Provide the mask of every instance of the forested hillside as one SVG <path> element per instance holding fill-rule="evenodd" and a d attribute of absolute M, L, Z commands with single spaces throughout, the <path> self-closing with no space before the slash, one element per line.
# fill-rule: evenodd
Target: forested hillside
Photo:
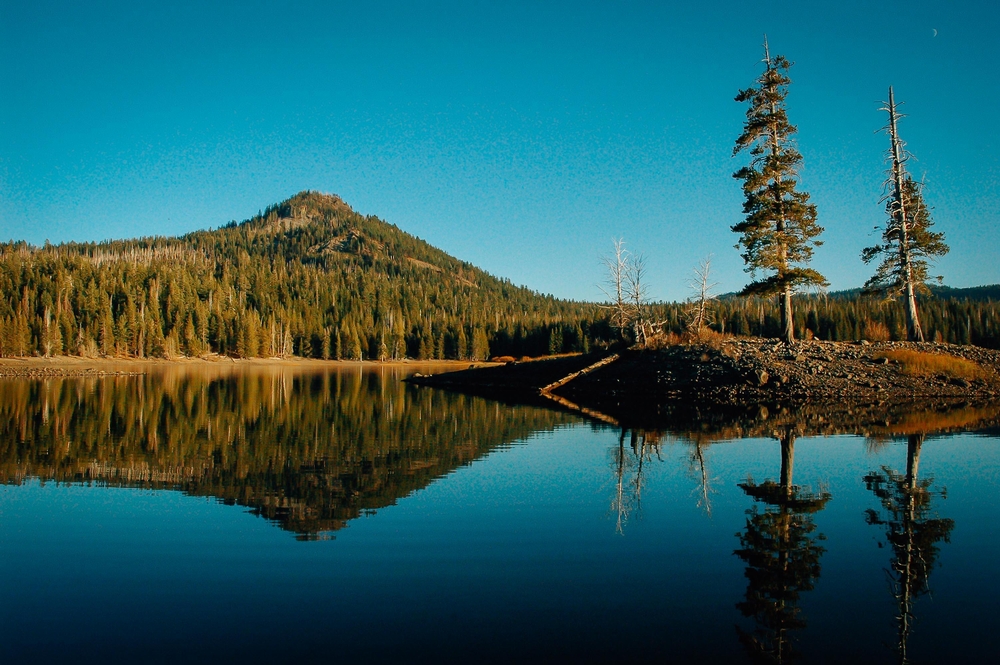
<path fill-rule="evenodd" d="M 175 238 L 159 237 L 97 243 L 73 243 L 35 248 L 19 241 L 0 245 L 0 356 L 58 355 L 156 357 L 216 353 L 240 357 L 300 356 L 322 358 L 364 359 L 433 358 L 471 359 L 581 351 L 618 337 L 601 306 L 556 299 L 493 277 L 376 218 L 357 214 L 337 197 L 305 191 L 247 221 Z M 796 296 L 795 335 L 833 340 L 906 338 L 903 310 L 898 303 L 852 295 L 841 297 Z M 920 304 L 929 340 L 1000 348 L 1000 316 L 993 286 L 970 290 L 940 291 Z M 711 305 L 712 329 L 739 335 L 779 336 L 781 315 L 773 299 L 725 297 Z M 664 333 L 684 330 L 685 304 L 644 305 L 643 319 L 662 323 Z M 595 283 L 601 279 L 595 259 Z"/>
<path fill-rule="evenodd" d="M 245 357 L 292 355 L 329 358 L 486 358 L 489 353 L 542 354 L 548 352 L 552 328 L 559 327 L 559 348 L 583 348 L 585 339 L 610 335 L 595 306 L 558 300 L 493 277 L 376 218 L 358 214 L 336 197 L 305 191 L 247 221 L 177 238 L 154 238 L 31 248 L 22 242 L 0 245 L 0 354 L 7 356 L 73 354 L 85 355 L 150 356 L 198 355 L 209 352 Z"/>

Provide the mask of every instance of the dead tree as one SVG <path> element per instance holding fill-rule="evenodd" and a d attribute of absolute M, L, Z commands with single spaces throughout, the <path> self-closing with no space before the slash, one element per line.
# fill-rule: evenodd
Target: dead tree
<path fill-rule="evenodd" d="M 631 255 L 627 263 L 626 276 L 627 297 L 632 317 L 633 336 L 636 344 L 645 344 L 648 336 L 647 323 L 645 313 L 647 302 L 647 287 L 645 279 L 646 271 L 644 256 L 640 255 Z"/>
<path fill-rule="evenodd" d="M 630 291 L 631 283 L 641 283 L 642 271 L 636 276 L 631 254 L 625 247 L 625 243 L 622 238 L 613 239 L 613 254 L 601 258 L 607 270 L 605 285 L 600 287 L 608 300 L 608 304 L 601 307 L 610 312 L 611 326 L 618 330 L 622 338 L 625 338 L 630 325 L 634 319 L 634 308 Z"/>
<path fill-rule="evenodd" d="M 708 305 L 717 298 L 712 291 L 719 283 L 710 281 L 711 261 L 711 254 L 704 258 L 694 270 L 694 277 L 688 283 L 693 295 L 688 299 L 685 314 L 687 331 L 696 336 L 700 336 L 704 328 L 713 323 L 713 317 Z"/>

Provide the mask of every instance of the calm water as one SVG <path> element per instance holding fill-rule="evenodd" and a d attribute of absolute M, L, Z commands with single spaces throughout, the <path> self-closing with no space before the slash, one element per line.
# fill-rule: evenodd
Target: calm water
<path fill-rule="evenodd" d="M 774 437 L 729 439 L 723 430 L 695 434 L 631 431 L 587 422 L 569 414 L 408 387 L 391 371 L 312 373 L 262 369 L 237 373 L 171 371 L 143 377 L 0 382 L 0 662 L 479 662 L 484 661 L 753 662 L 758 655 L 777 662 L 930 663 L 992 662 L 1000 646 L 994 623 L 1000 609 L 1000 539 L 995 511 L 1000 503 L 1000 440 L 995 433 L 922 434 L 910 427 L 909 436 L 794 436 L 788 427 Z"/>

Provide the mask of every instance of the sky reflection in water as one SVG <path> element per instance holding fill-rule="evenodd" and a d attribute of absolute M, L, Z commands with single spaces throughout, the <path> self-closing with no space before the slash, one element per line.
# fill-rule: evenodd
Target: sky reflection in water
<path fill-rule="evenodd" d="M 1000 464 L 997 436 L 965 433 L 873 441 L 860 436 L 754 438 L 697 444 L 687 436 L 599 428 L 562 413 L 407 387 L 392 372 L 305 375 L 287 369 L 255 372 L 1 382 L 0 551 L 7 572 L 0 582 L 0 658 L 7 662 L 46 662 L 55 659 L 128 662 L 342 660 L 351 662 L 594 659 L 747 662 L 758 656 L 786 662 L 900 662 L 904 656 L 914 662 L 972 661 L 997 651 L 992 627 L 1000 584 L 995 520 Z"/>

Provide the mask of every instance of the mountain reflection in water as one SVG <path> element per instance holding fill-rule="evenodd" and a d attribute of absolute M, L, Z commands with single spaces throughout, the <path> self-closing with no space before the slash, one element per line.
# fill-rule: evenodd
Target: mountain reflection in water
<path fill-rule="evenodd" d="M 127 624 L 136 652 L 157 644 L 156 661 L 192 658 L 164 636 L 212 627 L 196 662 L 313 661 L 325 656 L 331 638 L 344 660 L 362 662 L 579 662 L 590 659 L 630 662 L 971 662 L 994 647 L 974 618 L 988 616 L 1000 584 L 991 562 L 1000 545 L 987 526 L 1000 468 L 996 428 L 978 437 L 967 433 L 997 426 L 1000 407 L 922 404 L 739 413 L 677 411 L 654 427 L 613 426 L 542 406 L 514 405 L 401 383 L 403 368 L 318 370 L 283 367 L 167 369 L 140 376 L 0 380 L 0 550 L 12 572 L 0 588 L 12 639 L 0 645 L 0 660 L 44 662 L 69 652 L 35 635 L 51 619 L 74 645 L 120 639 Z M 238 531 L 208 542 L 168 530 L 155 548 L 95 528 L 46 550 L 27 525 L 42 523 L 47 534 L 64 528 L 49 512 L 22 507 L 42 497 L 54 501 L 51 481 L 79 498 L 103 493 L 130 506 L 135 499 L 105 488 L 170 490 L 244 507 L 303 540 L 337 540 L 303 544 L 250 518 L 276 538 Z M 110 618 L 87 624 L 86 604 L 73 604 L 73 589 L 81 585 Z M 174 581 L 181 607 L 150 591 L 149 570 Z M 181 511 L 179 531 L 200 528 Z M 273 640 L 279 634 L 294 635 L 294 647 Z M 964 540 L 942 547 L 961 528 Z M 192 556 L 199 565 L 170 567 Z M 132 560 L 144 573 L 118 566 Z M 219 620 L 222 601 L 232 618 Z M 130 610 L 141 603 L 148 618 Z"/>
<path fill-rule="evenodd" d="M 60 482 L 177 490 L 247 507 L 306 539 L 338 529 L 361 513 L 382 508 L 497 447 L 578 419 L 562 413 L 533 407 L 508 408 L 481 398 L 414 388 L 402 383 L 400 369 L 306 372 L 284 367 L 264 367 L 247 370 L 171 370 L 138 376 L 0 381 L 0 483 L 19 483 L 30 476 Z"/>

